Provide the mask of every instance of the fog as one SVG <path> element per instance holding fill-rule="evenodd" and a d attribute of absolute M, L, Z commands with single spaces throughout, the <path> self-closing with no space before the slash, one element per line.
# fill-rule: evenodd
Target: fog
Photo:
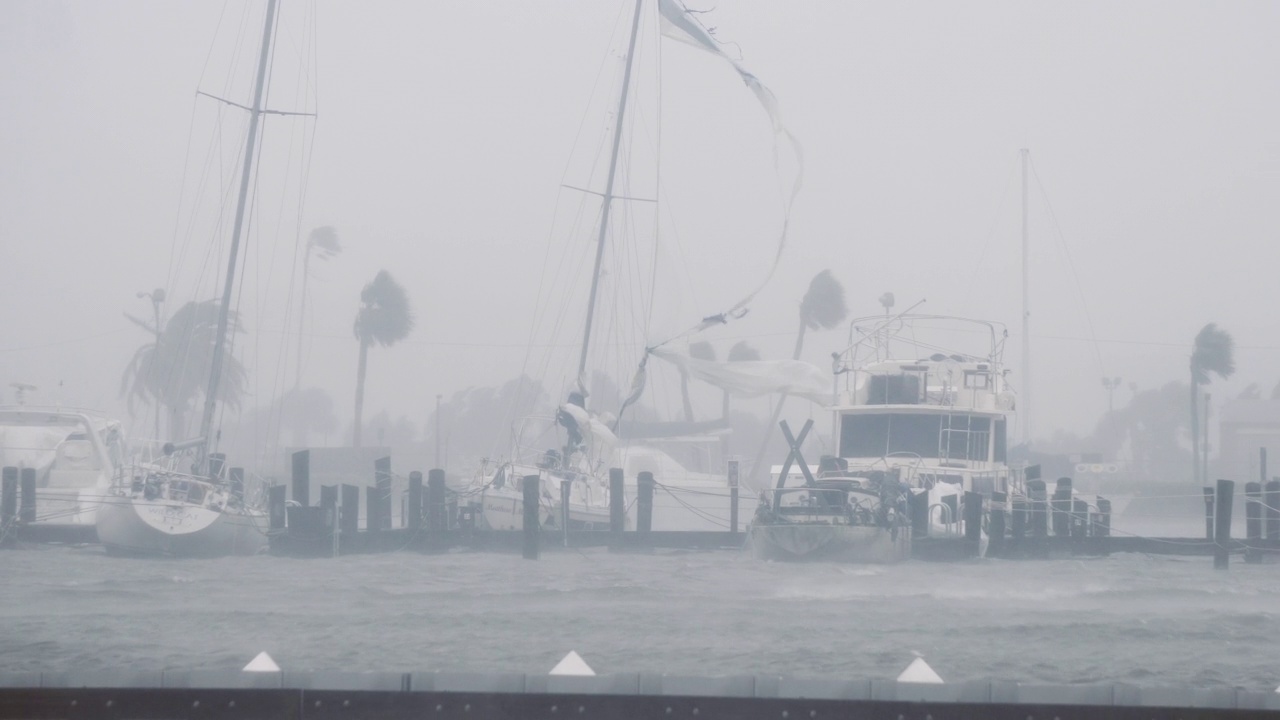
<path fill-rule="evenodd" d="M 1217 322 L 1235 337 L 1238 372 L 1208 388 L 1218 399 L 1280 383 L 1280 318 L 1272 309 L 1280 250 L 1280 7 L 1273 3 L 778 3 L 689 3 L 776 96 L 788 127 L 805 148 L 804 178 L 780 266 L 744 318 L 706 334 L 722 356 L 735 341 L 748 340 L 767 358 L 790 357 L 799 303 L 812 276 L 829 268 L 843 285 L 851 316 L 878 314 L 883 292 L 933 313 L 983 318 L 1008 324 L 1011 382 L 1020 387 L 1021 293 L 1019 148 L 1031 152 L 1030 273 L 1035 436 L 1090 432 L 1108 405 L 1101 377 L 1123 377 L 1114 401 L 1185 377 L 1193 337 L 1206 322 Z M 554 396 L 574 373 L 596 216 L 566 184 L 600 191 L 631 3 L 599 0 L 551 3 L 286 3 L 282 7 L 268 107 L 318 117 L 269 117 L 246 247 L 236 354 L 249 373 L 242 412 L 270 403 L 295 384 L 302 241 L 313 227 L 334 226 L 344 249 L 326 261 L 312 260 L 303 333 L 303 384 L 328 391 L 341 429 L 351 425 L 358 345 L 351 332 L 362 286 L 386 268 L 408 289 L 417 325 L 400 344 L 371 350 L 364 416 L 407 416 L 421 433 L 436 397 L 541 372 Z M 137 293 L 164 287 L 166 317 L 187 301 L 214 298 L 226 260 L 230 213 L 245 122 L 239 111 L 195 94 L 196 89 L 247 104 L 262 13 L 259 2 L 9 2 L 0 5 L 0 327 L 0 384 L 35 384 L 34 398 L 128 415 L 120 379 L 134 351 L 150 338 L 123 315 L 151 318 L 151 304 Z M 763 279 L 774 254 L 790 163 L 775 168 L 773 134 L 755 99 L 726 64 L 694 49 L 658 39 L 647 14 L 639 45 L 625 194 L 650 199 L 661 176 L 661 206 L 627 201 L 625 239 L 660 235 L 657 265 L 664 269 L 648 337 L 660 340 L 735 302 Z M 840 330 L 809 334 L 803 357 L 825 369 L 846 335 Z M 639 357 L 634 346 L 603 363 L 622 388 Z M 679 411 L 669 385 L 646 401 L 661 412 Z M 146 403 L 132 416 L 134 435 L 150 435 Z M 793 399 L 788 416 L 822 415 Z"/>

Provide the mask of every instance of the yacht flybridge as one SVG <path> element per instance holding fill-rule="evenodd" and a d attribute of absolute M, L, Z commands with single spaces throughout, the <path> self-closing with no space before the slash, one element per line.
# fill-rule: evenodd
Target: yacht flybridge
<path fill-rule="evenodd" d="M 855 319 L 851 324 L 849 348 L 834 356 L 835 390 L 834 405 L 836 450 L 851 472 L 894 471 L 902 482 L 915 489 L 944 489 L 946 496 L 965 491 L 1007 493 L 1020 488 L 1021 476 L 1007 465 L 1009 415 L 1015 410 L 1015 397 L 1008 385 L 1002 357 L 1008 332 L 998 323 L 927 314 Z M 958 344 L 976 346 L 965 353 L 950 349 Z"/>

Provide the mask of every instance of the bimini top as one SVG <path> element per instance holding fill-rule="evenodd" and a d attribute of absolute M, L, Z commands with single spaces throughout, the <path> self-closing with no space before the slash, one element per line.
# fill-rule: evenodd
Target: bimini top
<path fill-rule="evenodd" d="M 956 317 L 928 315 L 901 315 L 860 318 L 851 321 L 848 349 L 832 355 L 837 390 L 835 405 L 837 410 L 894 406 L 907 410 L 914 406 L 939 407 L 1000 413 L 1014 411 L 1015 398 L 1007 382 L 1007 371 L 1003 366 L 1003 352 L 1008 333 L 1002 324 Z"/>

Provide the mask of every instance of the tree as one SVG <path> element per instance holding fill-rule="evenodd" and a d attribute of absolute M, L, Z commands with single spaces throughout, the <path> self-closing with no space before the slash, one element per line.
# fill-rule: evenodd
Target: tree
<path fill-rule="evenodd" d="M 831 329 L 843 322 L 848 312 L 842 286 L 828 268 L 814 276 L 802 301 L 799 310 L 800 323 L 792 360 L 799 360 L 801 356 L 806 330 L 822 330 Z M 751 468 L 751 479 L 758 478 L 768 443 L 762 443 Z M 767 427 L 769 432 L 778 424 L 787 397 L 784 393 L 779 399 Z"/>
<path fill-rule="evenodd" d="M 382 270 L 362 289 L 360 306 L 354 324 L 353 332 L 360 344 L 355 402 L 355 412 L 353 430 L 353 447 L 360 447 L 368 348 L 375 344 L 386 348 L 405 338 L 413 328 L 414 318 L 405 289 L 393 279 L 387 271 Z"/>
<path fill-rule="evenodd" d="M 130 414 L 134 412 L 134 403 L 140 400 L 154 402 L 166 409 L 168 416 L 168 432 L 172 440 L 186 439 L 186 413 L 197 406 L 207 389 L 216 344 L 220 304 L 215 300 L 199 302 L 189 302 L 179 308 L 160 331 L 157 339 L 137 349 L 123 373 L 120 392 L 127 397 Z M 231 408 L 238 408 L 245 391 L 247 374 L 242 364 L 228 352 L 223 361 L 217 401 Z M 229 316 L 228 335 L 232 337 L 241 330 L 238 314 L 233 311 Z M 126 314 L 128 319 L 156 338 L 156 328 L 147 322 Z"/>
<path fill-rule="evenodd" d="M 1227 332 L 1217 327 L 1215 323 L 1209 323 L 1202 328 L 1196 336 L 1190 362 L 1190 412 L 1194 474 L 1197 484 L 1202 484 L 1206 479 L 1202 474 L 1201 453 L 1207 458 L 1208 447 L 1201 448 L 1199 425 L 1199 386 L 1210 383 L 1212 375 L 1225 379 L 1230 377 L 1235 371 L 1234 356 L 1234 342 Z"/>
<path fill-rule="evenodd" d="M 335 229 L 331 226 L 324 226 L 313 229 L 309 234 L 303 258 L 303 272 L 299 316 L 297 363 L 294 390 L 299 390 L 301 381 L 303 350 L 304 326 L 306 314 L 306 300 L 309 275 L 309 265 L 313 255 L 320 260 L 326 260 L 341 252 L 341 247 Z"/>

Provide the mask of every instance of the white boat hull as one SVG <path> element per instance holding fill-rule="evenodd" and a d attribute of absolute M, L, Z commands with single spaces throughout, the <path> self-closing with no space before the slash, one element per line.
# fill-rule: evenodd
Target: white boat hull
<path fill-rule="evenodd" d="M 214 557 L 258 554 L 267 547 L 267 519 L 264 513 L 224 511 L 169 501 L 115 496 L 103 502 L 97 513 L 97 531 L 99 539 L 109 553 L 127 555 L 188 557 Z"/>
<path fill-rule="evenodd" d="M 804 560 L 856 563 L 889 564 L 909 559 L 911 551 L 911 528 L 903 527 L 892 529 L 875 526 L 861 526 L 813 523 L 779 523 L 775 524 L 752 524 L 748 529 L 748 543 L 755 555 L 762 559 L 791 561 Z"/>

